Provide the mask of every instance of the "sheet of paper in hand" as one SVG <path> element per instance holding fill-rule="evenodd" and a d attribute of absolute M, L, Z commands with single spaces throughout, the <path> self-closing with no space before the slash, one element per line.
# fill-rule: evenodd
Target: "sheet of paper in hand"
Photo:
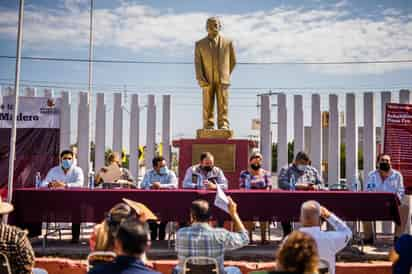
<path fill-rule="evenodd" d="M 228 198 L 222 189 L 218 184 L 216 184 L 217 188 L 215 189 L 217 190 L 216 193 L 214 204 L 217 207 L 221 209 L 229 214 L 229 210 L 228 208 L 229 202 Z"/>
<path fill-rule="evenodd" d="M 120 179 L 122 174 L 121 170 L 118 165 L 114 164 L 112 164 L 106 167 L 106 172 L 100 172 L 100 175 L 104 182 L 115 182 Z"/>

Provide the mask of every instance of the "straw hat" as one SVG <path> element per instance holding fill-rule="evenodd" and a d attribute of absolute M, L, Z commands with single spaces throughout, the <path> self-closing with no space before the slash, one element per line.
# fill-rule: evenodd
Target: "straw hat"
<path fill-rule="evenodd" d="M 12 204 L 5 202 L 3 202 L 1 196 L 0 197 L 0 214 L 6 214 L 12 212 L 14 208 Z"/>
<path fill-rule="evenodd" d="M 148 220 L 156 220 L 158 219 L 156 215 L 145 205 L 141 203 L 131 200 L 124 198 L 122 200 L 137 212 L 137 214 L 140 216 L 140 220 L 144 222 Z"/>

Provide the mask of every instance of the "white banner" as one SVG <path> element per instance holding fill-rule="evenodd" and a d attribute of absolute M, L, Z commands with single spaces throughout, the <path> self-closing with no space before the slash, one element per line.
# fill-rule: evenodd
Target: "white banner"
<path fill-rule="evenodd" d="M 60 98 L 36 97 L 25 97 L 21 96 L 19 99 L 19 106 L 17 118 L 17 128 L 60 128 L 60 122 L 61 102 Z M 14 96 L 4 96 L 2 102 L 0 102 L 0 128 L 12 128 L 12 123 L 14 104 Z"/>

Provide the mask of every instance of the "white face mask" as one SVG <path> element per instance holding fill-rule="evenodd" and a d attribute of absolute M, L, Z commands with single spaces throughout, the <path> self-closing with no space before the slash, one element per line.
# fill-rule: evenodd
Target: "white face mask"
<path fill-rule="evenodd" d="M 297 169 L 301 171 L 304 171 L 307 167 L 307 165 L 297 165 Z"/>

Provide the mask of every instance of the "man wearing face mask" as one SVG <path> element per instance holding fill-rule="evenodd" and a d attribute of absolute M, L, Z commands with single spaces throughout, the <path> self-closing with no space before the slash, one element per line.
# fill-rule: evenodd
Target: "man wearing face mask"
<path fill-rule="evenodd" d="M 63 150 L 60 155 L 60 165 L 52 168 L 48 173 L 46 177 L 42 182 L 41 186 L 44 187 L 54 188 L 77 187 L 83 187 L 84 179 L 83 170 L 79 167 L 74 165 L 73 161 L 74 157 L 72 150 Z M 80 231 L 80 224 L 72 224 L 72 242 L 76 243 L 79 241 Z"/>
<path fill-rule="evenodd" d="M 122 167 L 122 158 L 120 154 L 121 153 L 115 152 L 111 152 L 107 158 L 108 166 L 115 164 L 114 165 L 118 166 L 121 172 L 121 174 L 120 178 L 116 180 L 116 182 L 120 180 L 129 182 L 130 183 L 134 184 L 136 182 L 135 181 L 129 170 L 126 168 Z M 95 180 L 95 184 L 98 185 L 101 183 L 103 183 L 102 174 L 103 173 L 107 172 L 108 168 L 103 166 L 97 174 Z"/>
<path fill-rule="evenodd" d="M 278 185 L 280 189 L 287 190 L 315 190 L 320 188 L 322 183 L 322 179 L 320 173 L 313 167 L 310 164 L 311 161 L 308 155 L 304 152 L 298 152 L 293 163 L 287 167 L 282 168 L 279 172 L 278 179 Z M 291 222 L 281 222 L 284 237 L 288 235 L 292 231 L 292 227 Z"/>
<path fill-rule="evenodd" d="M 409 207 L 407 204 L 407 196 L 405 196 L 405 190 L 403 182 L 403 178 L 401 173 L 391 167 L 391 158 L 389 155 L 382 153 L 377 156 L 377 169 L 369 173 L 365 186 L 365 190 L 369 192 L 388 192 L 395 193 L 398 197 L 401 202 L 400 208 L 399 208 L 401 220 L 401 224 L 395 226 L 395 234 L 394 241 L 395 243 L 399 236 L 405 232 L 406 225 L 409 214 Z M 364 224 L 365 244 L 373 244 L 372 222 L 365 222 Z"/>
<path fill-rule="evenodd" d="M 209 152 L 203 152 L 200 157 L 200 163 L 196 165 L 189 167 L 186 172 L 183 182 L 183 188 L 197 189 L 201 189 L 216 190 L 218 184 L 222 189 L 227 189 L 228 185 L 227 179 L 224 175 L 223 171 L 218 167 L 214 166 L 214 156 Z"/>
<path fill-rule="evenodd" d="M 141 185 L 141 189 L 177 189 L 178 185 L 177 179 L 175 173 L 167 168 L 167 164 L 165 159 L 161 156 L 155 156 L 152 161 L 153 169 L 146 172 Z M 167 222 L 163 221 L 159 223 L 156 221 L 148 221 L 151 232 L 151 240 L 156 240 L 159 234 L 159 240 L 164 240 L 166 233 L 165 234 Z"/>

